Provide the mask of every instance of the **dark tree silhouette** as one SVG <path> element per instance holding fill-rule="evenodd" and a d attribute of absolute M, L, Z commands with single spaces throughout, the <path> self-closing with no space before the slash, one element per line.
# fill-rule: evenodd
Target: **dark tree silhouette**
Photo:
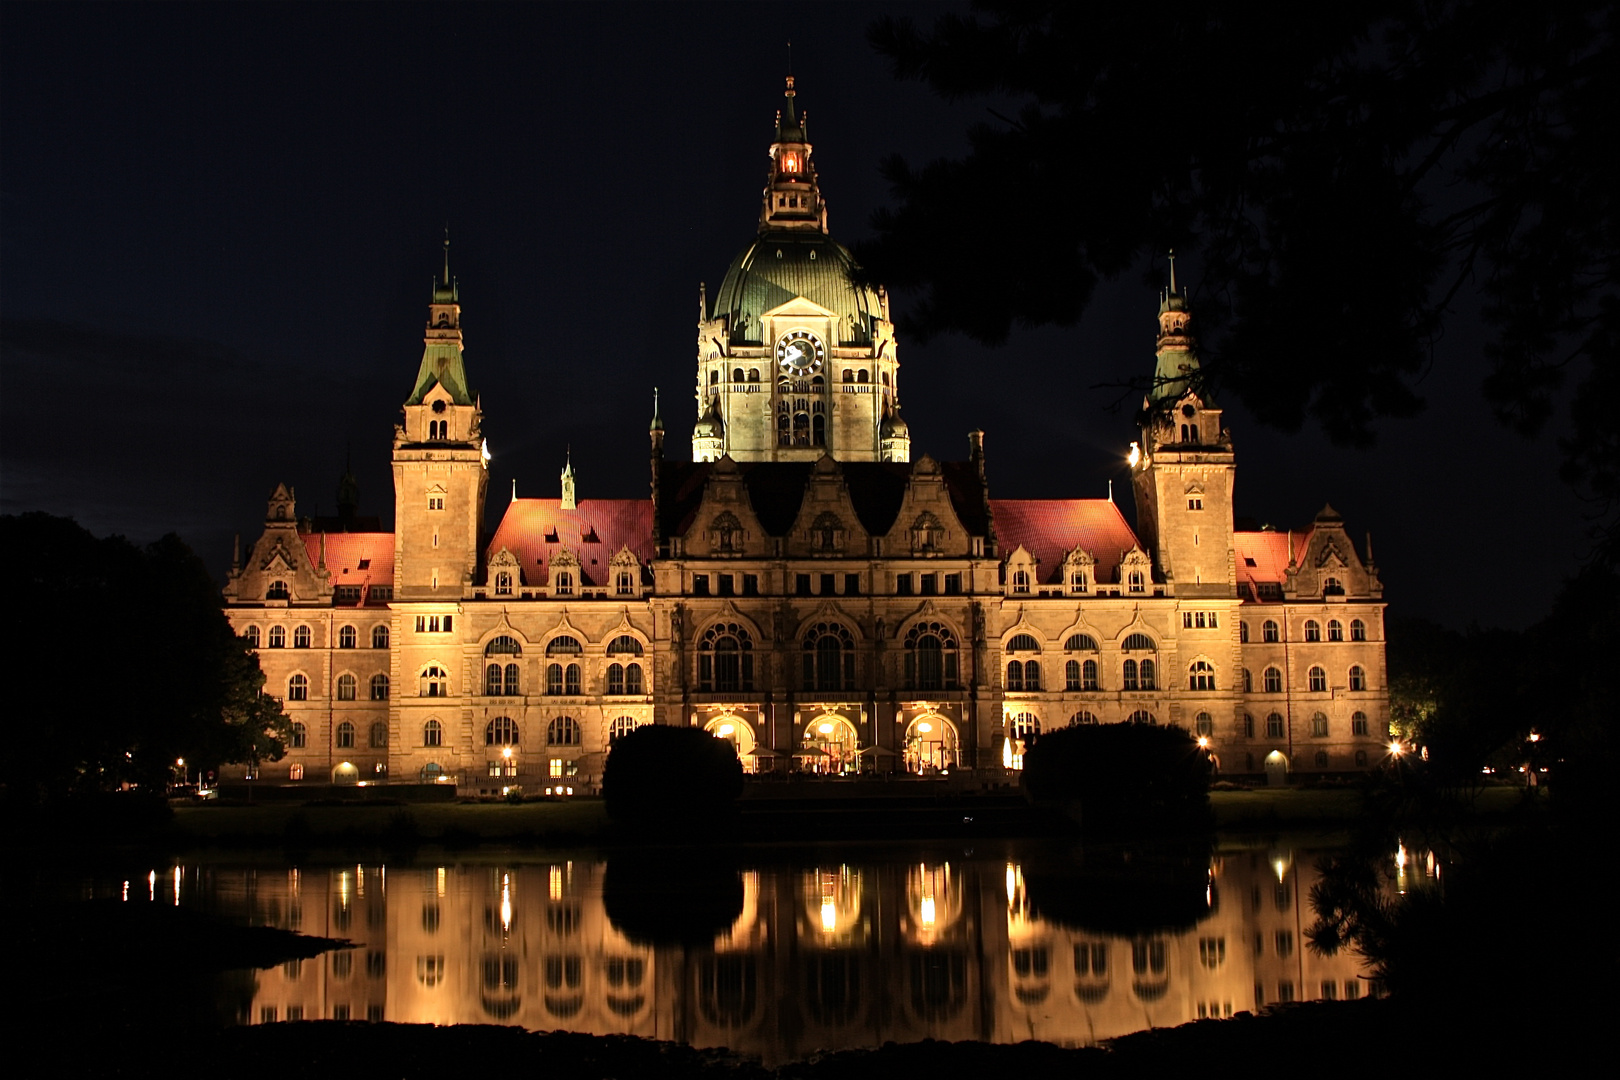
<path fill-rule="evenodd" d="M 603 794 L 608 812 L 615 821 L 645 833 L 665 834 L 711 823 L 731 809 L 743 786 L 743 769 L 732 744 L 697 728 L 653 724 L 640 727 L 614 742 L 603 772 Z M 713 840 L 701 834 L 695 838 Z"/>
<path fill-rule="evenodd" d="M 0 748 L 0 764 L 11 795 L 50 798 L 67 793 L 109 791 L 131 782 L 146 790 L 163 792 L 177 758 L 193 769 L 282 757 L 290 725 L 277 700 L 261 692 L 265 681 L 255 655 L 233 631 L 223 613 L 219 592 L 199 560 L 178 538 L 169 535 L 142 549 L 121 537 L 98 539 L 69 519 L 32 513 L 0 518 L 0 549 L 5 555 L 7 645 L 14 668 L 12 715 L 20 730 Z"/>
<path fill-rule="evenodd" d="M 1101 282 L 1170 247 L 1193 251 L 1200 262 L 1195 296 L 1209 385 L 1231 389 L 1260 420 L 1290 431 L 1312 418 L 1340 443 L 1368 443 L 1375 417 L 1413 415 L 1423 406 L 1415 385 L 1461 294 L 1475 293 L 1491 334 L 1478 361 L 1486 393 L 1503 421 L 1529 434 L 1545 426 L 1560 386 L 1577 383 L 1563 440 L 1565 477 L 1594 502 L 1602 559 L 1620 556 L 1620 430 L 1607 414 L 1620 388 L 1620 155 L 1613 152 L 1620 92 L 1614 5 L 1593 0 L 1525 5 L 1506 0 L 1459 0 L 1434 4 L 1347 3 L 1275 10 L 1228 0 L 1132 5 L 983 0 L 972 15 L 946 14 L 924 31 L 903 18 L 878 21 L 870 37 L 901 77 L 923 80 L 949 98 L 984 96 L 1021 102 L 973 129 L 967 156 L 916 167 L 894 158 L 884 166 L 898 205 L 875 215 L 876 239 L 857 250 L 867 278 L 921 291 L 901 325 L 917 337 L 950 330 L 996 344 L 1016 325 L 1073 324 Z"/>

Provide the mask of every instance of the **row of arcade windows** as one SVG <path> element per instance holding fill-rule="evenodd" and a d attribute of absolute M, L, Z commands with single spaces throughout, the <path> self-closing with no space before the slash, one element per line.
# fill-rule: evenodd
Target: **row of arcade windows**
<path fill-rule="evenodd" d="M 274 624 L 262 631 L 258 625 L 249 625 L 243 632 L 243 636 L 251 648 L 285 648 L 287 644 L 286 627 Z M 355 626 L 345 625 L 338 629 L 338 649 L 355 649 L 359 647 L 359 632 Z M 387 625 L 376 625 L 371 631 L 371 648 L 376 649 L 388 649 L 390 642 L 390 633 Z M 294 648 L 306 649 L 312 647 L 312 629 L 305 624 L 294 628 L 292 639 Z"/>
<path fill-rule="evenodd" d="M 1267 667 L 1262 673 L 1261 692 L 1271 694 L 1284 693 L 1284 680 L 1282 671 L 1276 667 Z M 1312 666 L 1307 673 L 1307 687 L 1310 692 L 1326 692 L 1329 688 L 1327 671 L 1320 666 Z M 1367 691 L 1369 685 L 1365 669 L 1359 665 L 1352 665 L 1347 672 L 1347 688 L 1352 691 Z M 1254 693 L 1252 674 L 1245 668 L 1243 675 L 1243 689 L 1245 693 Z"/>
<path fill-rule="evenodd" d="M 1261 624 L 1261 641 L 1268 643 L 1281 642 L 1281 627 L 1277 621 L 1268 619 Z M 1313 619 L 1305 620 L 1302 639 L 1306 642 L 1320 642 L 1324 640 L 1322 623 Z M 1346 640 L 1344 623 L 1337 619 L 1329 619 L 1326 624 L 1326 641 L 1339 642 Z M 1350 620 L 1348 640 L 1358 642 L 1367 641 L 1367 631 L 1365 622 L 1359 618 Z M 1247 622 L 1241 622 L 1240 627 L 1240 640 L 1244 643 L 1250 642 L 1250 630 Z"/>

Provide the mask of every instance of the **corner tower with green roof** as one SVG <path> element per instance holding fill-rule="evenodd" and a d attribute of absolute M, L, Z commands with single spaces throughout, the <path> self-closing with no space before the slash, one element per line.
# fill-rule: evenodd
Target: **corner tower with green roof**
<path fill-rule="evenodd" d="M 1170 285 L 1161 298 L 1154 381 L 1143 402 L 1141 441 L 1133 447 L 1131 466 L 1139 538 L 1149 553 L 1161 578 L 1155 585 L 1169 595 L 1185 598 L 1223 598 L 1236 596 L 1233 503 L 1235 462 L 1230 434 L 1208 391 L 1195 379 L 1199 366 L 1186 297 L 1177 289 L 1172 255 Z"/>
<path fill-rule="evenodd" d="M 693 458 L 702 462 L 728 456 L 738 461 L 811 461 L 828 454 L 840 461 L 909 461 L 909 433 L 899 415 L 897 346 L 884 292 L 852 283 L 853 256 L 827 233 L 828 212 L 814 164 L 806 117 L 798 111 L 793 79 L 789 76 L 783 109 L 778 112 L 756 238 L 733 260 L 712 303 L 701 292 Z"/>
<path fill-rule="evenodd" d="M 477 572 L 480 535 L 488 476 L 480 404 L 469 388 L 465 374 L 458 285 L 450 274 L 446 239 L 443 276 L 433 282 L 421 364 L 394 435 L 393 464 L 395 487 L 395 596 L 398 601 L 459 599 Z"/>

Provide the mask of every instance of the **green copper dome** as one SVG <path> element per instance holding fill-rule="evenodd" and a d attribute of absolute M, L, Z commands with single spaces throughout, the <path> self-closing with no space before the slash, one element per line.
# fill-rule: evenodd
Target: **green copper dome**
<path fill-rule="evenodd" d="M 765 232 L 733 260 L 716 295 L 713 314 L 728 316 L 731 340 L 743 344 L 762 344 L 762 315 L 800 296 L 835 313 L 842 320 L 841 339 L 852 344 L 871 342 L 873 320 L 882 316 L 879 299 L 874 289 L 853 285 L 848 277 L 853 261 L 850 251 L 820 232 Z"/>

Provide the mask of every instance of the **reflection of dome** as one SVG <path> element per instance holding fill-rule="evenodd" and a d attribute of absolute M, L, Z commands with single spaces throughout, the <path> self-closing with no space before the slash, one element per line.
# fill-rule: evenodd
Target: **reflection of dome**
<path fill-rule="evenodd" d="M 766 232 L 734 259 L 715 298 L 714 316 L 728 315 L 732 341 L 761 343 L 762 315 L 799 296 L 833 312 L 842 321 L 841 336 L 848 343 L 870 343 L 873 319 L 881 317 L 881 306 L 875 289 L 851 284 L 848 273 L 854 264 L 849 250 L 819 232 Z"/>

